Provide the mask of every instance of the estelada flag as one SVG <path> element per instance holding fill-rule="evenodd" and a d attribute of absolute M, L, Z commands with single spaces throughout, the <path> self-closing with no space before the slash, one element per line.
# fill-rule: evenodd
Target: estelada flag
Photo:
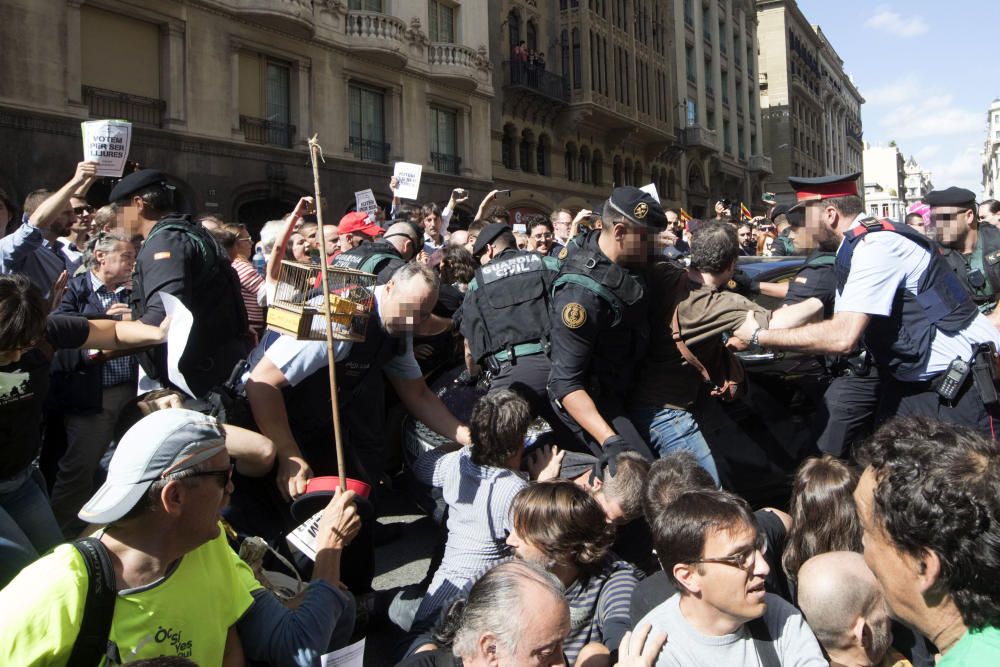
<path fill-rule="evenodd" d="M 692 216 L 686 212 L 682 207 L 680 210 L 680 221 L 685 223 L 691 220 Z"/>
<path fill-rule="evenodd" d="M 753 217 L 751 213 L 742 201 L 740 204 L 740 210 L 741 220 L 751 220 Z"/>

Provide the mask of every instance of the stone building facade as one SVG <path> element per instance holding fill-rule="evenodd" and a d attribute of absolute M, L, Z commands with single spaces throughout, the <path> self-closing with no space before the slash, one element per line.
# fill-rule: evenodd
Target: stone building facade
<path fill-rule="evenodd" d="M 422 163 L 421 201 L 444 201 L 454 186 L 485 192 L 493 175 L 490 133 L 493 90 L 485 3 L 451 0 L 164 0 L 155 4 L 133 0 L 7 0 L 0 5 L 0 37 L 6 56 L 0 60 L 0 140 L 8 157 L 0 166 L 0 185 L 20 201 L 30 189 L 64 183 L 81 157 L 80 120 L 123 117 L 135 123 L 130 158 L 143 166 L 160 168 L 175 177 L 185 208 L 248 222 L 252 229 L 290 209 L 299 196 L 313 191 L 306 141 L 315 133 L 324 149 L 322 184 L 332 218 L 354 206 L 354 191 L 371 187 L 383 203 L 390 198 L 388 184 L 394 161 Z"/>
<path fill-rule="evenodd" d="M 782 202 L 795 198 L 787 181 L 789 176 L 814 177 L 863 170 L 863 135 L 860 111 L 864 99 L 843 69 L 843 62 L 818 26 L 811 25 L 793 0 L 756 0 L 760 49 L 760 102 L 763 112 L 765 153 L 772 157 L 773 173 L 767 182 L 768 190 L 775 192 Z"/>

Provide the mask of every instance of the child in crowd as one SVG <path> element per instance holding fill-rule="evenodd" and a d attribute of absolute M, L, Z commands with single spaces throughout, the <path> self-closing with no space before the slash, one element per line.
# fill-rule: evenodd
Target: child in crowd
<path fill-rule="evenodd" d="M 509 554 L 504 540 L 511 527 L 509 510 L 514 497 L 528 482 L 518 474 L 524 447 L 524 438 L 531 419 L 528 403 L 509 389 L 488 393 L 477 403 L 470 420 L 472 447 L 457 450 L 446 445 L 422 454 L 414 463 L 413 473 L 418 481 L 441 489 L 448 508 L 448 536 L 443 559 L 430 584 L 415 617 L 414 628 L 432 624 L 450 601 L 463 592 L 487 569 L 495 565 Z"/>

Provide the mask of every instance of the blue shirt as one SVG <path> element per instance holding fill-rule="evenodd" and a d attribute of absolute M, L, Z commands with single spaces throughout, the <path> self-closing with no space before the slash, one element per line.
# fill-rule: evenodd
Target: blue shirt
<path fill-rule="evenodd" d="M 42 230 L 26 221 L 12 233 L 0 240 L 0 274 L 23 273 L 47 297 L 54 282 L 63 270 L 72 274 L 79 265 L 79 262 L 72 262 L 62 251 L 62 244 L 58 241 L 51 243 L 44 239 Z"/>

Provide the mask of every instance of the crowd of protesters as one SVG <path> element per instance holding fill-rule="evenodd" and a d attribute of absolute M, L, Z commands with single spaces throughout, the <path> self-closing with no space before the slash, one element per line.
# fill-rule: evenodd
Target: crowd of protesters
<path fill-rule="evenodd" d="M 796 301 L 795 290 L 816 285 L 811 258 L 788 284 L 755 282 L 740 271 L 740 256 L 830 256 L 861 213 L 842 183 L 798 183 L 799 206 L 768 206 L 767 216 L 737 220 L 722 200 L 711 220 L 689 220 L 635 188 L 615 188 L 600 211 L 558 209 L 515 224 L 490 191 L 467 226 L 455 224 L 468 192 L 456 188 L 447 203 L 393 204 L 376 215 L 352 211 L 318 226 L 312 198 L 304 197 L 286 217 L 265 223 L 256 239 L 241 222 L 184 214 L 165 173 L 137 170 L 113 186 L 109 202 L 92 200 L 96 164 L 84 162 L 61 188 L 33 191 L 20 206 L 0 191 L 0 642 L 10 665 L 114 664 L 319 665 L 322 655 L 391 624 L 401 637 L 394 660 L 403 665 L 540 665 L 955 666 L 1000 664 L 1000 447 L 959 404 L 970 399 L 992 416 L 992 404 L 965 387 L 935 414 L 896 407 L 800 462 L 784 506 L 753 508 L 721 479 L 699 407 L 706 401 L 739 401 L 751 387 L 737 352 L 769 344 L 786 350 L 841 316 L 844 285 Z M 300 340 L 267 327 L 287 270 L 305 266 L 311 295 L 319 295 L 321 271 L 373 274 L 373 304 L 363 341 Z M 440 526 L 435 557 L 415 595 L 373 592 L 375 545 L 407 551 L 390 525 L 378 522 L 393 486 L 402 480 Z M 969 229 L 988 239 L 1000 207 L 994 201 L 964 209 L 950 193 L 906 218 L 935 253 L 951 218 L 969 215 Z M 165 349 L 178 300 L 195 320 L 184 350 Z M 339 488 L 331 401 L 339 407 L 348 491 Z M 975 309 L 944 336 L 994 324 Z M 314 554 L 285 540 L 311 519 Z M 545 68 L 521 43 L 515 57 L 528 76 Z M 813 435 L 821 444 L 841 417 L 832 407 Z M 757 293 L 786 299 L 772 311 L 752 301 Z M 892 222 L 864 220 L 867 232 L 892 230 Z M 332 396 L 327 365 L 335 364 L 340 389 Z M 996 330 L 971 338 L 975 345 L 1000 339 Z M 808 354 L 830 354 L 822 344 L 800 344 Z M 860 332 L 842 354 L 856 353 Z"/>

